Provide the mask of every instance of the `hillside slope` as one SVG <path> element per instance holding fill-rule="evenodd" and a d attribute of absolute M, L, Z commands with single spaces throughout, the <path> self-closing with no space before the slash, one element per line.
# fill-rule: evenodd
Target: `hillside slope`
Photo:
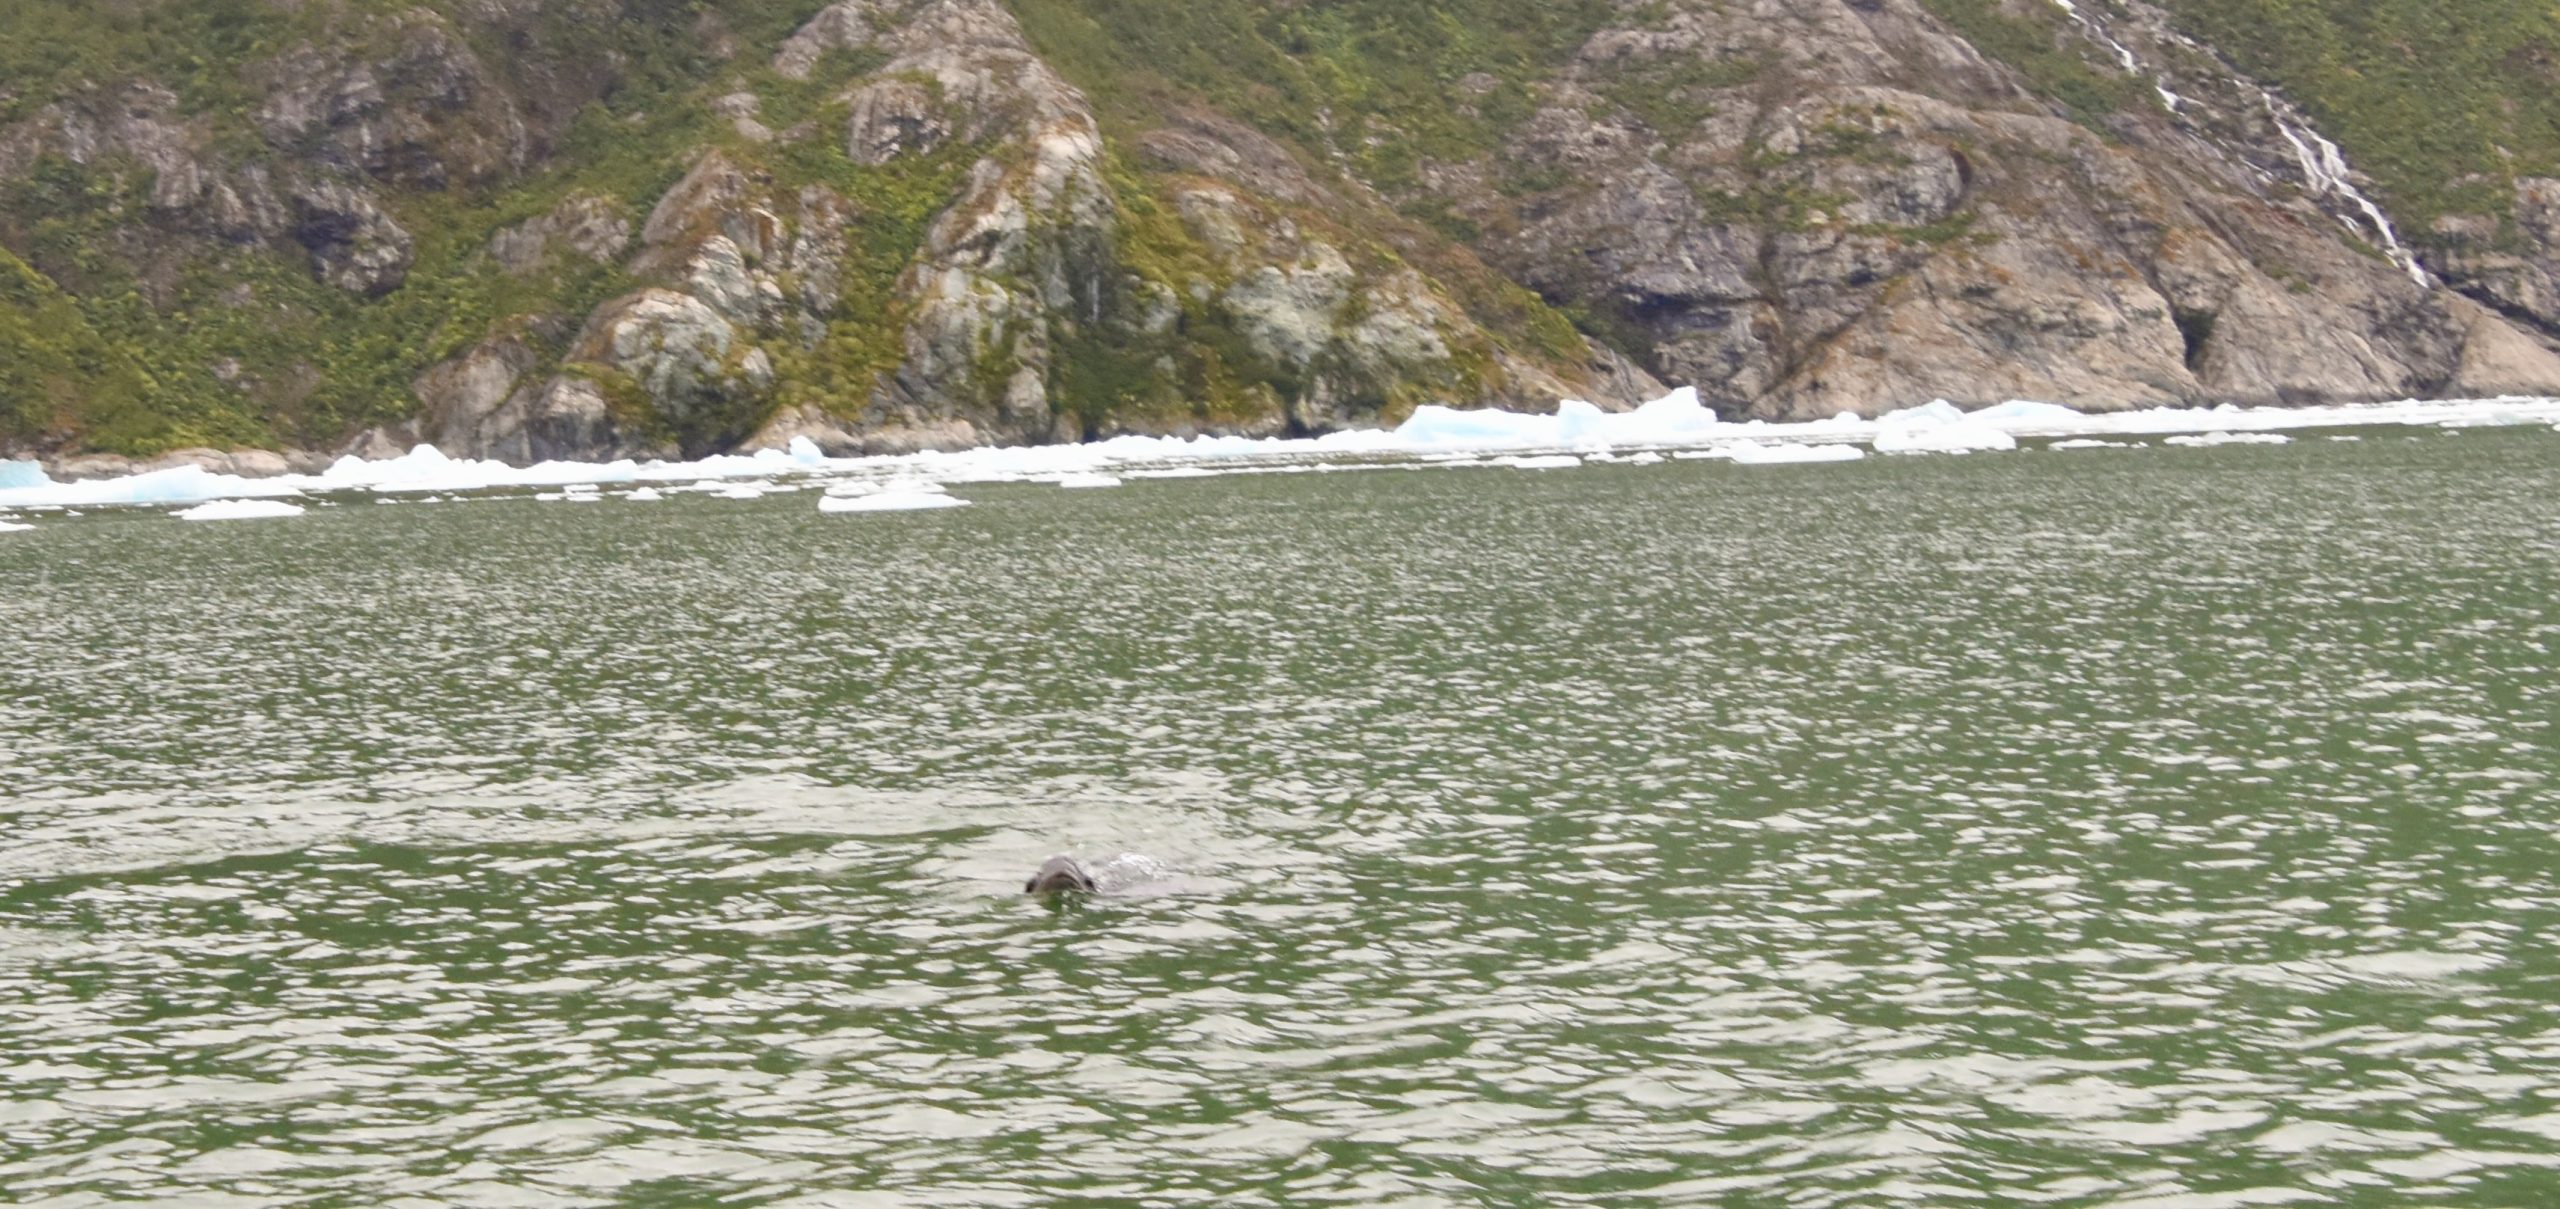
<path fill-rule="evenodd" d="M 1799 416 L 2035 396 L 2098 409 L 2176 402 L 2302 402 L 2560 388 L 2553 247 L 2560 206 L 2482 198 L 2544 196 L 2530 165 L 2417 200 L 2427 263 L 2459 290 L 2413 276 L 2339 220 L 2340 199 L 2286 178 L 2282 137 L 2230 63 L 2305 74 L 2254 44 L 2229 55 L 2183 38 L 2212 18 L 2115 4 L 2072 17 L 2044 0 L 1502 0 L 1152 3 L 1141 0 L 120 0 L 0 0 L 0 372 L 0 453 L 154 455 L 175 449 L 385 452 L 413 442 L 514 461 L 706 452 L 810 438 L 835 451 L 1081 439 L 1125 431 L 1311 432 L 1393 420 L 1421 402 L 1542 406 L 1564 394 L 1623 404 L 1679 382 L 1733 415 Z M 2084 20 L 2115 19 L 2154 63 L 2129 72 Z M 2172 107 L 2147 75 L 2206 78 Z M 2394 207 L 2425 169 L 2374 182 Z"/>

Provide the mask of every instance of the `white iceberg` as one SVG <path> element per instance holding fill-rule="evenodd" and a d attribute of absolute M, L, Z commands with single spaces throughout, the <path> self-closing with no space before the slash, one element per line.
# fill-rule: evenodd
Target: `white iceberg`
<path fill-rule="evenodd" d="M 2248 444 L 2289 444 L 2293 439 L 2289 436 L 2277 433 L 2231 431 L 2217 431 L 2201 434 L 2168 436 L 2163 443 L 2168 445 L 2202 447 Z"/>
<path fill-rule="evenodd" d="M 1472 448 L 1489 446 L 1512 447 L 1559 443 L 1562 426 L 1558 417 L 1547 417 L 1490 409 L 1464 411 L 1437 405 L 1418 407 L 1413 415 L 1393 432 L 1399 443 L 1407 447 Z"/>
<path fill-rule="evenodd" d="M 1122 479 L 1113 475 L 1096 472 L 1082 472 L 1064 475 L 1054 480 L 1057 487 L 1068 489 L 1102 489 L 1123 486 Z"/>
<path fill-rule="evenodd" d="M 2016 400 L 1969 412 L 1942 401 L 1868 420 L 1847 414 L 1808 422 L 1726 422 L 1704 407 L 1695 391 L 1682 388 L 1622 414 L 1570 399 L 1549 415 L 1425 406 L 1392 431 L 1363 430 L 1300 438 L 1126 436 L 1089 444 L 832 458 L 804 438 L 784 449 L 679 462 L 547 463 L 526 467 L 448 457 L 428 445 L 380 462 L 344 457 L 321 473 L 254 480 L 183 467 L 109 480 L 57 483 L 32 461 L 0 462 L 0 511 L 144 504 L 194 504 L 217 499 L 292 499 L 309 493 L 355 491 L 425 497 L 509 487 L 559 493 L 562 499 L 594 497 L 596 486 L 643 487 L 622 497 L 642 501 L 684 489 L 738 497 L 797 487 L 794 478 L 904 480 L 933 484 L 1185 477 L 1230 473 L 1296 473 L 1373 466 L 1379 462 L 1564 467 L 1568 458 L 1597 462 L 1706 457 L 1761 464 L 1847 460 L 1858 455 L 1852 441 L 1881 453 L 1963 452 L 2013 449 L 2018 439 L 2232 435 L 2183 445 L 2268 441 L 2283 431 L 2380 425 L 2475 426 L 2560 423 L 2560 399 L 2526 398 L 2295 408 L 2185 407 L 2088 414 L 2052 403 Z"/>
<path fill-rule="evenodd" d="M 0 519 L 0 532 L 17 532 L 30 531 L 36 526 L 4 519 Z"/>
<path fill-rule="evenodd" d="M 303 494 L 297 484 L 284 479 L 251 479 L 213 473 L 191 465 L 118 478 L 61 483 L 53 480 L 38 467 L 30 474 L 25 468 L 33 463 L 8 463 L 11 472 L 0 483 L 0 506 L 30 506 L 43 505 L 80 507 L 120 505 L 189 504 L 225 498 L 289 498 Z"/>
<path fill-rule="evenodd" d="M 968 501 L 951 496 L 936 488 L 931 490 L 911 489 L 877 491 L 855 496 L 824 495 L 819 501 L 819 512 L 832 514 L 916 511 L 967 507 Z"/>
<path fill-rule="evenodd" d="M 641 487 L 626 494 L 621 498 L 633 502 L 656 502 L 665 499 L 664 494 L 656 488 L 650 487 Z"/>
<path fill-rule="evenodd" d="M 1924 406 L 1890 413 L 1876 420 L 1872 447 L 1879 453 L 1959 453 L 2015 450 L 2016 438 L 1989 415 L 1970 415 L 1942 398 Z M 2013 422 L 2027 424 L 2042 422 L 2041 413 L 2029 412 Z M 2024 405 L 2013 403 L 2002 407 L 2016 410 Z"/>
<path fill-rule="evenodd" d="M 2438 421 L 2437 426 L 2450 429 L 2511 427 L 2536 425 L 2548 418 L 2526 410 L 2499 409 L 2485 412 L 2457 415 Z"/>
<path fill-rule="evenodd" d="M 1715 452 L 1739 465 L 1779 465 L 1841 462 L 1862 460 L 1865 452 L 1852 444 L 1812 444 L 1797 442 L 1764 443 L 1747 440 L 1720 447 Z"/>
<path fill-rule="evenodd" d="M 302 506 L 279 500 L 217 500 L 173 513 L 177 519 L 192 521 L 214 521 L 280 518 L 301 515 L 305 510 Z"/>

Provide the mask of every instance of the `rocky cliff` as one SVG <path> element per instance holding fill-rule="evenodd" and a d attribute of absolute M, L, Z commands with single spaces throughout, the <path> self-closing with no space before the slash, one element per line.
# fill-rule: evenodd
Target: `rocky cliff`
<path fill-rule="evenodd" d="M 2560 181 L 2513 174 L 2502 209 L 2433 207 L 2407 247 L 2344 153 L 2307 154 L 2313 118 L 2162 9 L 2031 0 L 1628 0 L 1154 4 L 1131 0 L 299 0 L 135 0 L 101 11 L 59 0 L 0 0 L 12 46 L 0 52 L 0 444 L 20 453 L 188 456 L 258 470 L 309 453 L 437 446 L 512 461 L 701 453 L 809 438 L 834 451 L 1084 439 L 1123 431 L 1300 433 L 1391 421 L 1421 402 L 1544 406 L 1565 395 L 1620 405 L 1686 383 L 1729 414 L 1794 417 L 2029 396 L 2090 408 L 2560 391 Z"/>

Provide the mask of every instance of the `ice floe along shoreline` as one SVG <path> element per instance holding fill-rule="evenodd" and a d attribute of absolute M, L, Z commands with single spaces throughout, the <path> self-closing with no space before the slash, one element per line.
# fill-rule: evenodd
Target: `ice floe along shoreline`
<path fill-rule="evenodd" d="M 387 500 L 440 500 L 468 494 L 536 493 L 539 500 L 656 502 L 678 492 L 745 500 L 830 482 L 818 507 L 827 513 L 926 510 L 964 505 L 944 488 L 972 483 L 1045 483 L 1064 488 L 1110 488 L 1123 482 L 1227 473 L 1307 471 L 1367 464 L 1557 470 L 1584 464 L 1713 459 L 1751 467 L 1853 461 L 1876 455 L 1985 453 L 2019 449 L 2022 439 L 2075 449 L 2096 438 L 2180 438 L 2180 444 L 2269 443 L 2295 431 L 2396 425 L 2447 428 L 2560 424 L 2560 398 L 2513 398 L 2289 408 L 2176 408 L 2088 413 L 2049 403 L 2017 401 L 1968 412 L 1942 401 L 1869 419 L 1851 416 L 1797 423 L 1720 420 L 1685 388 L 1626 413 L 1568 400 L 1550 414 L 1423 407 L 1398 428 L 1346 431 L 1313 438 L 1125 437 L 1081 445 L 995 447 L 889 456 L 831 458 L 803 439 L 787 450 L 679 462 L 543 463 L 528 467 L 449 458 L 428 445 L 384 461 L 344 457 L 321 473 L 248 479 L 189 466 L 112 479 L 57 483 L 32 462 L 0 462 L 0 526 L 22 528 L 33 515 L 74 509 L 228 504 L 179 514 L 196 520 L 294 515 L 301 499 L 360 493 Z"/>

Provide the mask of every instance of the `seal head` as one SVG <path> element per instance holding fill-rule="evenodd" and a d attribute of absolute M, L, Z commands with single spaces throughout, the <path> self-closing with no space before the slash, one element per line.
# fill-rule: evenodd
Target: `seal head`
<path fill-rule="evenodd" d="M 1066 892 L 1092 894 L 1098 890 L 1091 876 L 1072 857 L 1056 856 L 1049 859 L 1025 885 L 1025 894 L 1045 895 Z"/>

